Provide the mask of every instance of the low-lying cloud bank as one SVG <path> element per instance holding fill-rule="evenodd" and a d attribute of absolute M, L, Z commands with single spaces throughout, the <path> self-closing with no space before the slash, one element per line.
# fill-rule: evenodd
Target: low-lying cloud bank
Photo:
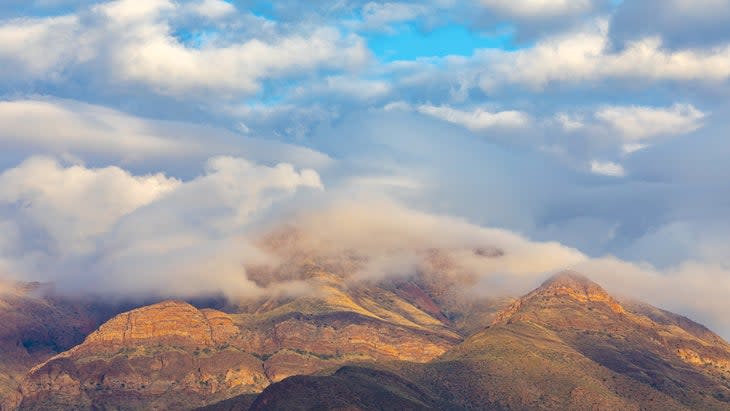
<path fill-rule="evenodd" d="M 79 165 L 64 165 L 49 157 L 33 157 L 0 175 L 0 222 L 6 234 L 0 247 L 4 274 L 29 280 L 53 281 L 62 289 L 118 294 L 197 295 L 222 292 L 246 294 L 251 287 L 240 267 L 249 258 L 256 258 L 257 253 L 239 238 L 243 233 L 242 228 L 272 203 L 303 189 L 322 190 L 319 174 L 310 169 L 298 170 L 286 163 L 270 167 L 253 164 L 244 159 L 231 157 L 216 157 L 209 160 L 203 175 L 188 181 L 182 181 L 159 174 L 135 176 L 117 167 L 89 168 Z"/>
<path fill-rule="evenodd" d="M 378 192 L 361 191 L 356 194 L 336 187 L 326 190 L 319 174 L 311 169 L 299 169 L 287 164 L 265 167 L 237 157 L 212 157 L 198 177 L 185 181 L 160 174 L 134 175 L 116 166 L 95 168 L 47 157 L 32 157 L 0 175 L 0 225 L 4 234 L 0 242 L 0 275 L 8 279 L 53 281 L 59 290 L 71 293 L 91 293 L 115 296 L 202 296 L 222 293 L 232 298 L 256 297 L 270 293 L 302 293 L 308 288 L 295 278 L 263 286 L 247 277 L 246 267 L 279 264 L 283 248 L 294 247 L 298 253 L 326 256 L 356 253 L 364 262 L 345 279 L 350 282 L 374 282 L 406 277 L 422 269 L 429 252 L 436 249 L 453 263 L 450 271 L 473 278 L 482 296 L 518 295 L 535 286 L 549 274 L 565 269 L 578 269 L 619 295 L 637 298 L 697 318 L 728 336 L 730 324 L 722 313 L 730 309 L 724 291 L 730 287 L 730 271 L 718 264 L 687 262 L 664 269 L 626 262 L 612 257 L 593 259 L 577 250 L 555 242 L 536 242 L 508 230 L 483 227 L 458 218 L 421 210 Z M 290 229 L 297 234 L 279 248 L 262 245 L 262 239 L 280 229 Z"/>
<path fill-rule="evenodd" d="M 118 167 L 88 168 L 79 164 L 65 164 L 51 157 L 32 157 L 0 175 L 0 222 L 7 232 L 0 247 L 5 273 L 21 279 L 51 281 L 63 289 L 118 294 L 131 293 L 192 296 L 210 293 L 225 293 L 231 296 L 246 296 L 265 292 L 247 279 L 244 266 L 276 262 L 273 254 L 257 245 L 267 234 L 289 225 L 299 232 L 296 247 L 311 255 L 336 255 L 354 251 L 369 261 L 363 271 L 351 274 L 355 279 L 370 281 L 411 274 L 402 263 L 431 248 L 459 254 L 459 263 L 477 275 L 505 274 L 527 276 L 553 271 L 585 259 L 582 253 L 556 243 L 535 243 L 507 230 L 483 228 L 461 219 L 415 210 L 386 197 L 369 193 L 325 192 L 318 173 L 310 169 L 298 170 L 288 163 L 270 167 L 255 164 L 238 157 L 211 157 L 203 174 L 186 182 L 160 174 L 136 176 Z M 498 250 L 505 255 L 494 259 L 481 257 L 473 251 L 481 248 Z"/>

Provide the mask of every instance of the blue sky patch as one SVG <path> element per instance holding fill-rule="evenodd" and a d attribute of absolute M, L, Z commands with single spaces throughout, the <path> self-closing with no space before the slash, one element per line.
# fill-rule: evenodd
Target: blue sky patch
<path fill-rule="evenodd" d="M 469 56 L 473 54 L 475 50 L 486 48 L 494 48 L 506 50 L 513 50 L 517 48 L 513 42 L 514 35 L 511 30 L 504 30 L 502 34 L 489 35 L 481 34 L 468 29 L 464 26 L 454 24 L 441 27 L 429 32 L 423 31 L 414 24 L 406 24 L 399 27 L 397 33 L 383 33 L 367 36 L 368 45 L 375 54 L 383 61 L 412 60 L 422 57 L 439 57 L 451 55 Z"/>

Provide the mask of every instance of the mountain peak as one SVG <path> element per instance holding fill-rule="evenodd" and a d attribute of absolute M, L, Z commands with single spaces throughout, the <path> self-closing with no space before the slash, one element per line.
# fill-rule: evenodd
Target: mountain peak
<path fill-rule="evenodd" d="M 548 302 L 552 304 L 568 301 L 578 302 L 582 304 L 595 303 L 605 304 L 612 311 L 618 314 L 625 313 L 624 308 L 599 285 L 580 273 L 573 271 L 563 271 L 544 281 L 541 286 L 516 301 L 509 307 L 496 316 L 493 324 L 508 322 L 532 307 L 542 307 Z"/>
<path fill-rule="evenodd" d="M 578 292 L 599 292 L 605 294 L 607 294 L 600 285 L 594 282 L 584 275 L 578 272 L 568 270 L 556 274 L 545 280 L 539 288 L 535 290 L 536 292 L 560 288 L 571 289 Z"/>
<path fill-rule="evenodd" d="M 595 302 L 603 303 L 609 306 L 611 310 L 617 313 L 622 313 L 625 311 L 622 306 L 599 285 L 591 280 L 583 274 L 573 271 L 563 271 L 551 277 L 547 280 L 538 288 L 524 298 L 534 298 L 538 296 L 545 298 L 569 298 L 582 303 Z"/>

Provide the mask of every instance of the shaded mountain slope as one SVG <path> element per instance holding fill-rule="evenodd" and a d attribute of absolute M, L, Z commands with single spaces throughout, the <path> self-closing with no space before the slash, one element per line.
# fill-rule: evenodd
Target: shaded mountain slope
<path fill-rule="evenodd" d="M 38 283 L 1 283 L 0 291 L 0 409 L 13 409 L 20 400 L 20 382 L 30 368 L 56 354 L 77 345 L 91 332 L 103 322 L 128 306 L 122 303 L 108 303 L 86 298 L 73 298 L 54 296 L 48 286 Z"/>
<path fill-rule="evenodd" d="M 291 377 L 269 387 L 258 396 L 249 409 L 255 411 L 276 410 L 280 411 L 331 410 L 337 409 L 346 410 L 390 410 L 394 411 L 421 410 L 443 410 L 448 406 L 416 385 L 395 374 L 385 371 L 356 367 L 343 367 L 330 376 L 297 376 Z"/>

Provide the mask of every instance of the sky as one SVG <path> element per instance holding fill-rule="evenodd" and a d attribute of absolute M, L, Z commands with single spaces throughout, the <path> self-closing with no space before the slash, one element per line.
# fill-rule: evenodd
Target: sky
<path fill-rule="evenodd" d="M 615 292 L 685 314 L 730 338 L 730 152 L 730 0 L 445 0 L 399 1 L 117 0 L 5 0 L 0 11 L 0 277 L 55 282 L 63 291 L 126 295 L 192 296 L 221 292 L 241 297 L 268 292 L 247 278 L 244 266 L 272 258 L 255 245 L 261 234 L 284 223 L 305 227 L 312 244 L 331 249 L 360 249 L 374 262 L 356 277 L 383 278 L 415 269 L 418 250 L 439 247 L 463 256 L 463 266 L 482 277 L 486 292 L 524 293 L 552 272 L 577 268 Z M 505 249 L 507 257 L 497 264 L 472 261 L 458 251 L 485 245 Z"/>

